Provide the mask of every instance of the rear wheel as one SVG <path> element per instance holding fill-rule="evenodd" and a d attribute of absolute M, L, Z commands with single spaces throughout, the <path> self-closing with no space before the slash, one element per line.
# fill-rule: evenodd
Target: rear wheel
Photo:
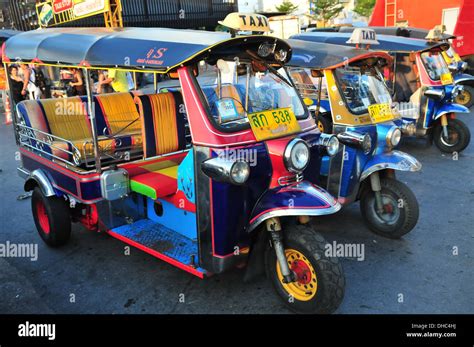
<path fill-rule="evenodd" d="M 46 244 L 52 247 L 58 247 L 64 245 L 69 241 L 71 232 L 71 220 L 70 209 L 65 200 L 57 197 L 46 197 L 38 186 L 33 190 L 32 199 L 32 209 L 34 221 L 39 234 Z"/>
<path fill-rule="evenodd" d="M 388 238 L 397 239 L 411 231 L 417 223 L 419 216 L 419 208 L 417 200 L 412 191 L 403 183 L 395 179 L 385 178 L 381 178 L 380 182 L 381 186 L 381 193 L 383 205 L 383 212 L 377 211 L 375 195 L 374 191 L 369 187 L 362 193 L 360 201 L 360 207 L 363 218 L 370 229 L 375 233 Z"/>
<path fill-rule="evenodd" d="M 466 107 L 469 108 L 473 105 L 474 101 L 474 88 L 470 86 L 464 85 L 464 88 L 462 92 L 460 92 L 454 100 L 455 103 Z"/>
<path fill-rule="evenodd" d="M 448 127 L 448 138 L 444 137 L 443 128 L 439 123 L 435 126 L 433 134 L 433 140 L 436 146 L 443 152 L 448 153 L 461 152 L 469 145 L 471 136 L 470 131 L 466 124 L 461 121 L 457 119 L 449 119 L 447 127 Z"/>
<path fill-rule="evenodd" d="M 265 256 L 265 262 L 266 272 L 277 293 L 291 310 L 300 313 L 321 313 L 325 314 L 334 312 L 342 302 L 345 288 L 345 280 L 342 267 L 337 258 L 333 258 L 325 256 L 325 247 L 327 243 L 322 236 L 308 227 L 300 225 L 292 225 L 291 227 L 283 231 L 285 252 L 288 264 L 293 273 L 295 281 L 290 283 L 284 283 L 283 278 L 274 248 L 268 247 Z"/>

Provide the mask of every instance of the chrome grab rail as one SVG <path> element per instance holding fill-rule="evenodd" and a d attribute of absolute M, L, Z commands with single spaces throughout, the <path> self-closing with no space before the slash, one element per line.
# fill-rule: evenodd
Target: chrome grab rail
<path fill-rule="evenodd" d="M 17 123 L 18 132 L 20 143 L 20 145 L 36 150 L 50 157 L 52 157 L 69 165 L 74 166 L 80 165 L 80 161 L 81 151 L 70 141 L 60 137 L 26 125 L 25 124 Z M 73 158 L 74 162 L 65 159 L 44 150 L 44 145 L 64 153 Z M 72 151 L 53 145 L 55 141 L 66 143 L 72 150 Z M 38 133 L 45 136 L 45 140 L 41 139 L 36 134 Z"/>

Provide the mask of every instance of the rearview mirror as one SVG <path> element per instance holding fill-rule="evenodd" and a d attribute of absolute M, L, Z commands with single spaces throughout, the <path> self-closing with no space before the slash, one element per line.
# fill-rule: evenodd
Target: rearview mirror
<path fill-rule="evenodd" d="M 311 70 L 311 76 L 314 78 L 321 78 L 323 77 L 323 73 L 319 70 Z"/>

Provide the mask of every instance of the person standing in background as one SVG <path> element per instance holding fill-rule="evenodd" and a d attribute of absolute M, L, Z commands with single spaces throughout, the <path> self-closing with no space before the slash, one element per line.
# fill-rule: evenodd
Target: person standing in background
<path fill-rule="evenodd" d="M 73 80 L 68 84 L 73 88 L 73 96 L 81 96 L 86 95 L 85 90 L 84 82 L 81 71 L 80 70 L 76 68 L 75 68 L 70 69 L 70 70 L 73 76 Z"/>
<path fill-rule="evenodd" d="M 129 92 L 130 90 L 128 79 L 126 73 L 126 72 L 115 69 L 109 69 L 107 78 L 104 78 L 101 82 L 99 79 L 99 88 L 102 88 L 103 85 L 111 85 L 114 91 L 117 92 Z"/>
<path fill-rule="evenodd" d="M 15 104 L 17 104 L 25 99 L 24 95 L 22 95 L 23 86 L 24 84 L 23 79 L 19 76 L 18 71 L 18 67 L 15 65 L 13 65 L 9 67 L 9 77 L 11 81 L 11 91 L 10 89 L 11 96 Z"/>
<path fill-rule="evenodd" d="M 21 70 L 23 77 L 23 84 L 22 95 L 25 96 L 28 94 L 30 100 L 40 99 L 42 93 L 40 88 L 36 84 L 36 73 L 34 69 L 30 68 L 25 64 L 21 64 Z"/>

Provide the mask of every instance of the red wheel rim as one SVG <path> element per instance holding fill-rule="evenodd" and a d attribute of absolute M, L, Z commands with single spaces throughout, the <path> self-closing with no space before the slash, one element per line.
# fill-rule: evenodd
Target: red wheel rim
<path fill-rule="evenodd" d="M 50 232 L 50 227 L 49 220 L 44 203 L 40 200 L 39 199 L 36 203 L 36 210 L 38 221 L 42 230 L 45 234 L 49 234 Z"/>

